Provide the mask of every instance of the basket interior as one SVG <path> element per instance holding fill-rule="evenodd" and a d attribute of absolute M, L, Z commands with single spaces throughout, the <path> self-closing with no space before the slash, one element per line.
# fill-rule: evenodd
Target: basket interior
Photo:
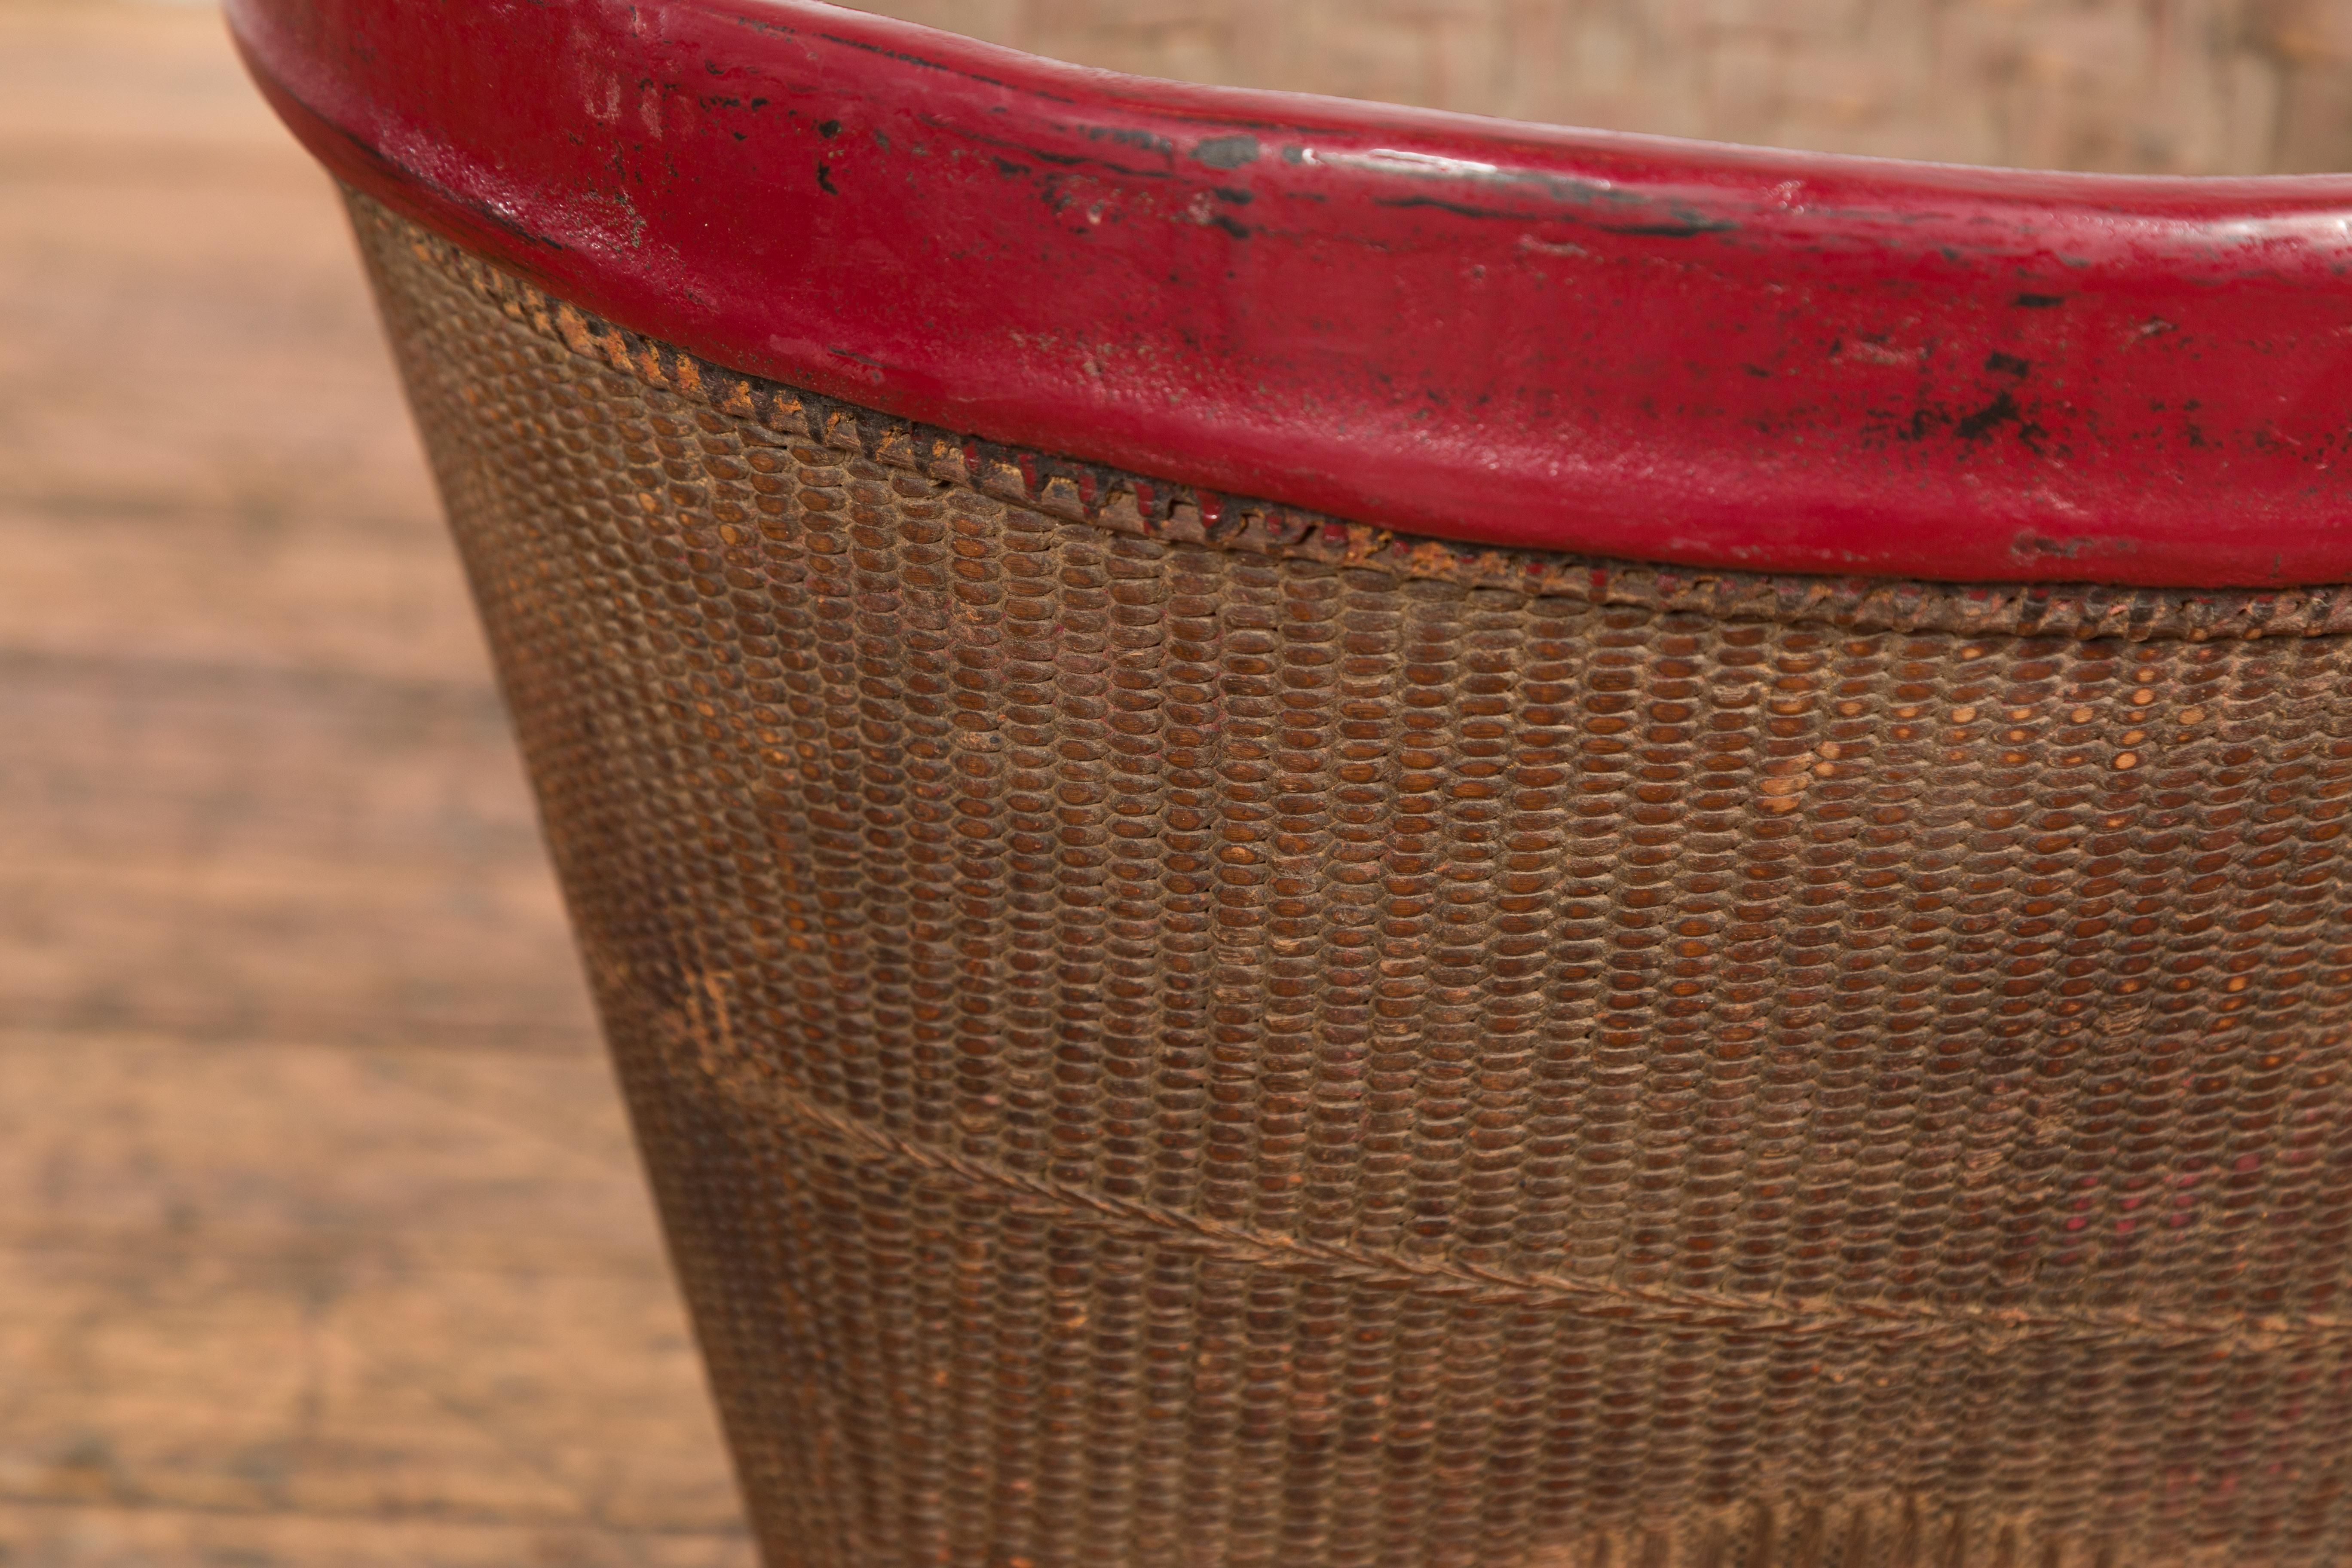
<path fill-rule="evenodd" d="M 861 8 L 1085 65 L 1189 80 L 1314 92 L 1550 122 L 1801 149 L 1969 163 L 2144 174 L 2238 174 L 2330 172 L 2352 167 L 2352 5 L 2309 0 L 861 0 Z"/>

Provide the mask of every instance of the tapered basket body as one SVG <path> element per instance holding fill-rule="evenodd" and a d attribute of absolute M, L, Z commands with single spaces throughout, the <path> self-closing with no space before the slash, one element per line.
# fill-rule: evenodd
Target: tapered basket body
<path fill-rule="evenodd" d="M 2328 562 L 2273 582 L 2198 565 L 2199 531 L 2091 517 L 2081 552 L 2001 526 L 2013 579 L 1941 580 L 1938 526 L 1853 574 L 1542 540 L 1458 470 L 1350 514 L 1123 464 L 1116 433 L 1080 451 L 973 430 L 855 379 L 820 385 L 565 293 L 562 249 L 499 245 L 344 165 L 354 222 L 487 624 L 761 1542 L 775 1568 L 1220 1568 L 2331 1564 L 2352 1550 L 2352 1321 L 2338 1300 L 2352 1211 L 2352 604 Z M 1997 489 L 1994 437 L 2094 462 L 2082 386 L 1942 438 Z M 2322 466 L 2293 485 L 2244 484 L 2245 514 L 2326 541 L 2341 510 Z M 1659 537 L 1697 538 L 1720 516 L 1664 487 Z M 1418 461 L 1409 430 L 1364 460 L 1367 495 Z M 2296 386 L 2307 423 L 2346 424 L 2325 380 Z M 2193 487 L 2201 458 L 2146 450 L 2140 468 Z M 2026 375 L 1970 347 L 1989 399 Z M 1722 350 L 1722 376 L 1745 395 L 1754 336 Z M 1459 530 L 1414 523 L 1458 481 Z M 2214 487 L 2214 537 L 2248 527 Z"/>

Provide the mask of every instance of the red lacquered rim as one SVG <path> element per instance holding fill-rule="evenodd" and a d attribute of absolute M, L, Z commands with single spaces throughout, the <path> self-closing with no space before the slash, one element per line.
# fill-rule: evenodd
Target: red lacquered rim
<path fill-rule="evenodd" d="M 1113 76 L 806 0 L 228 0 L 232 25 L 264 89 L 306 143 L 340 176 L 565 299 L 713 361 L 917 420 L 1203 487 L 1455 539 L 1722 568 L 2179 586 L 2311 584 L 2352 577 L 2352 178 L 2189 180 L 2043 174 L 1773 153 Z"/>

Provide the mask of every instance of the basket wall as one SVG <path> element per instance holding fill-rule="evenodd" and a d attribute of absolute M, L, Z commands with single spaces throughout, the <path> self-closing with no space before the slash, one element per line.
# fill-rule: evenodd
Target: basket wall
<path fill-rule="evenodd" d="M 493 643 L 768 1560 L 779 1568 L 1451 1565 L 2333 1564 L 2347 1546 L 2352 1325 L 2339 1301 L 2352 1201 L 2345 812 L 2352 796 L 2351 611 L 2331 595 L 2054 593 L 1710 577 L 1420 544 L 1271 511 L 1229 518 L 733 376 L 573 312 L 355 196 L 352 205 Z"/>

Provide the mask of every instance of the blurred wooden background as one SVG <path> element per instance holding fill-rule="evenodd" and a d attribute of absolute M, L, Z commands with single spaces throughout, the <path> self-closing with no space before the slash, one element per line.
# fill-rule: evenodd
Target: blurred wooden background
<path fill-rule="evenodd" d="M 471 616 L 329 190 L 245 87 L 210 9 L 83 0 L 0 0 L 0 1565 L 518 1564 L 751 1568 L 737 1506 Z M 2156 171 L 2352 168 L 2352 0 L 895 0 L 877 7 L 1090 64 L 1636 129 L 1959 160 Z"/>
<path fill-rule="evenodd" d="M 210 8 L 0 0 L 0 1563 L 11 1568 L 208 1564 L 559 1564 L 751 1568 L 737 1502 L 473 623 L 333 195 L 247 88 Z"/>

